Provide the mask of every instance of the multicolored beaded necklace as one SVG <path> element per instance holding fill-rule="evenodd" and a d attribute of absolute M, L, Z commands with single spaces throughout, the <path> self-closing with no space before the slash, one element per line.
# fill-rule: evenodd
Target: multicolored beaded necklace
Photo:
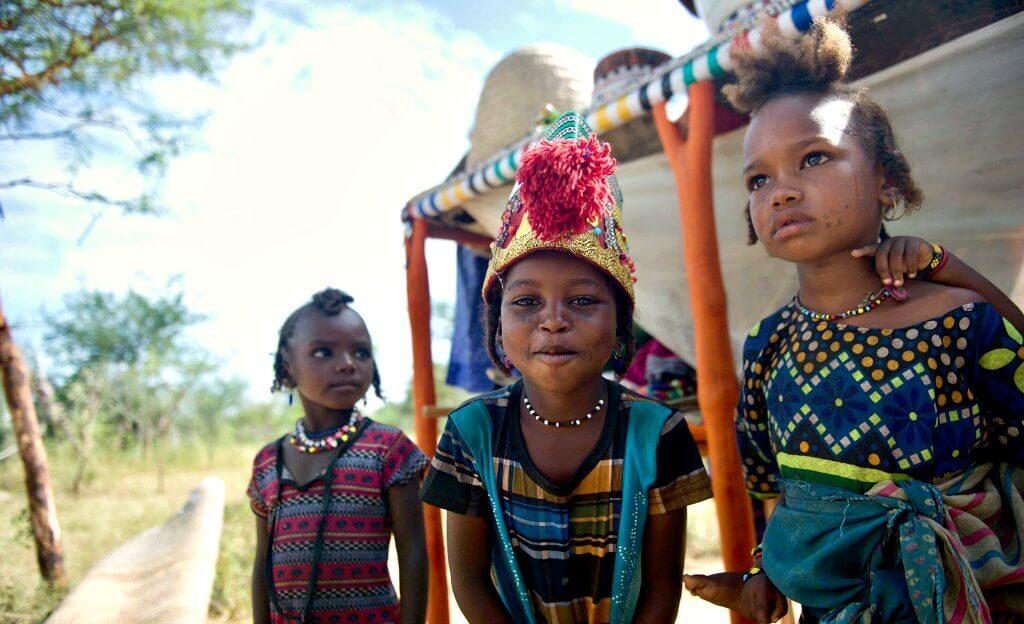
<path fill-rule="evenodd" d="M 541 417 L 533 407 L 524 391 L 523 394 L 523 402 L 529 414 L 537 421 L 542 423 L 543 425 L 558 428 L 562 427 L 579 426 L 590 419 L 601 410 L 605 402 L 603 398 L 598 400 L 594 407 L 582 418 L 571 419 L 559 421 L 550 421 Z"/>
<path fill-rule="evenodd" d="M 307 433 L 301 418 L 296 422 L 294 434 L 288 437 L 290 443 L 294 445 L 300 453 L 314 454 L 331 450 L 348 441 L 350 435 L 355 432 L 363 416 L 357 411 L 353 411 L 348 424 L 318 432 Z"/>
<path fill-rule="evenodd" d="M 867 294 L 863 300 L 855 307 L 840 313 L 822 313 L 813 311 L 807 308 L 800 302 L 799 295 L 794 297 L 795 304 L 803 315 L 814 321 L 837 321 L 864 314 L 879 306 L 883 301 L 891 297 L 898 302 L 905 301 L 909 296 L 909 292 L 902 287 L 883 286 L 880 290 Z"/>

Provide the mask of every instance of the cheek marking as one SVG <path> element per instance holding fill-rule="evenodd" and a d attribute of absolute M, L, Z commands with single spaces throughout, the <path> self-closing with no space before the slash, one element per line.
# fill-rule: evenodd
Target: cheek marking
<path fill-rule="evenodd" d="M 832 209 L 826 210 L 823 215 L 824 227 L 827 229 L 838 227 L 842 225 L 842 214 L 840 210 L 833 207 Z M 848 205 L 844 205 L 844 210 L 848 209 Z"/>

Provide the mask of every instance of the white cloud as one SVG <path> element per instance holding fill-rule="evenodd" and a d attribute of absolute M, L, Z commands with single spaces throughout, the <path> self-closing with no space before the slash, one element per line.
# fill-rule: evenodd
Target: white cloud
<path fill-rule="evenodd" d="M 556 4 L 565 10 L 597 16 L 628 27 L 638 45 L 660 49 L 676 57 L 680 56 L 708 38 L 709 34 L 707 29 L 701 21 L 691 15 L 678 0 L 632 0 L 628 2 L 601 0 L 556 0 Z"/>

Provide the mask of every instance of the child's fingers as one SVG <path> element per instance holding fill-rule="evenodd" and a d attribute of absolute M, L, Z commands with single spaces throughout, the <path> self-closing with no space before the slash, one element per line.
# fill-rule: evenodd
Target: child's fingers
<path fill-rule="evenodd" d="M 772 612 L 770 603 L 767 600 L 767 596 L 759 596 L 758 601 L 755 606 L 755 617 L 757 624 L 770 624 L 774 621 L 770 617 Z"/>
<path fill-rule="evenodd" d="M 911 263 L 908 269 L 910 278 L 915 278 L 920 270 L 924 269 L 929 265 L 932 258 L 933 251 L 930 245 L 923 240 L 914 238 L 908 244 L 907 255 L 908 263 Z"/>
<path fill-rule="evenodd" d="M 776 592 L 774 599 L 775 606 L 772 612 L 771 622 L 776 622 L 786 615 L 788 608 L 788 602 L 785 596 L 778 592 Z"/>
<path fill-rule="evenodd" d="M 698 591 L 704 588 L 708 578 L 704 575 L 690 575 L 688 574 L 683 576 L 683 582 L 685 589 L 693 595 L 697 595 Z"/>
<path fill-rule="evenodd" d="M 876 272 L 885 284 L 893 283 L 889 265 L 889 256 L 888 251 L 891 246 L 890 239 L 880 244 L 874 255 Z"/>
<path fill-rule="evenodd" d="M 889 271 L 891 275 L 895 286 L 902 286 L 903 282 L 903 276 L 906 271 L 907 264 L 905 256 L 906 252 L 906 237 L 898 237 L 894 239 L 888 253 L 889 263 Z"/>
<path fill-rule="evenodd" d="M 855 249 L 851 251 L 851 254 L 856 257 L 869 257 L 875 254 L 877 249 L 880 246 L 877 244 L 873 244 Z"/>
<path fill-rule="evenodd" d="M 711 603 L 728 608 L 736 608 L 739 602 L 743 587 L 743 583 L 740 574 L 736 573 L 725 572 L 711 575 L 684 575 L 684 587 L 692 594 Z"/>

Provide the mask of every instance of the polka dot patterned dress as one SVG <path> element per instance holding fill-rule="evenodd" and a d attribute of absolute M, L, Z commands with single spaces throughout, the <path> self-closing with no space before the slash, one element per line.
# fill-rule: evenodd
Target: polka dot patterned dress
<path fill-rule="evenodd" d="M 931 483 L 984 461 L 1007 460 L 1023 466 L 1024 450 L 1019 440 L 1024 416 L 1024 338 L 986 303 L 966 304 L 933 319 L 898 329 L 861 328 L 832 322 L 810 320 L 792 303 L 759 323 L 749 334 L 744 347 L 744 381 L 736 424 L 747 488 L 755 497 L 777 496 L 780 478 L 794 478 L 863 493 L 880 481 L 912 478 Z"/>

